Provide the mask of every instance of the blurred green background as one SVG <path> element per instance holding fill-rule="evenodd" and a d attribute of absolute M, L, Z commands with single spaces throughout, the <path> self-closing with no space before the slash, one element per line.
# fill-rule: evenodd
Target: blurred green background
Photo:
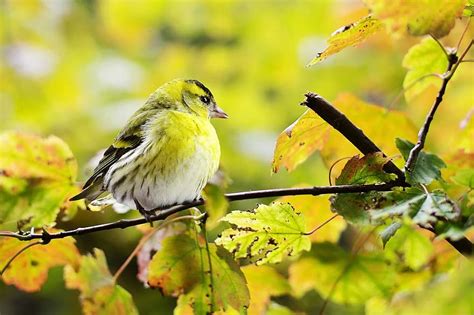
<path fill-rule="evenodd" d="M 368 14 L 362 3 L 356 0 L 280 1 L 224 1 L 81 0 L 0 0 L 0 131 L 12 129 L 59 136 L 70 145 L 79 162 L 81 179 L 85 179 L 91 167 L 88 162 L 98 151 L 108 146 L 127 119 L 159 85 L 175 78 L 191 78 L 200 80 L 211 89 L 218 103 L 229 115 L 231 119 L 214 121 L 222 146 L 222 167 L 232 180 L 229 191 L 291 186 L 301 183 L 316 185 L 327 184 L 327 168 L 316 155 L 291 174 L 283 171 L 275 175 L 270 174 L 273 148 L 277 135 L 305 111 L 299 104 L 307 91 L 314 91 L 332 101 L 340 92 L 352 92 L 363 99 L 389 106 L 400 91 L 405 71 L 401 66 L 403 55 L 416 40 L 393 41 L 384 34 L 376 36 L 360 47 L 348 49 L 312 68 L 304 66 L 326 46 L 326 40 L 333 31 Z M 65 290 L 61 272 L 58 268 L 51 273 L 47 284 L 41 293 L 27 294 L 10 287 L 0 286 L 0 314 L 80 314 L 78 292 Z M 122 231 L 103 232 L 78 238 L 78 244 L 84 253 L 95 247 L 104 248 L 112 271 L 116 270 L 135 246 L 140 234 L 135 228 Z M 157 291 L 147 290 L 135 279 L 136 267 L 133 262 L 119 281 L 132 294 L 139 309 L 143 314 L 166 314 L 172 311 L 174 300 L 162 297 Z M 71 222 L 63 223 L 63 229 L 113 220 L 124 216 L 112 212 L 92 213 L 83 211 Z M 419 125 L 425 106 L 408 112 Z M 255 206 L 255 201 L 231 204 L 233 209 Z M 446 119 L 459 122 L 463 112 Z M 405 107 L 401 100 L 392 106 Z M 457 26 L 453 33 L 458 34 L 463 28 Z"/>

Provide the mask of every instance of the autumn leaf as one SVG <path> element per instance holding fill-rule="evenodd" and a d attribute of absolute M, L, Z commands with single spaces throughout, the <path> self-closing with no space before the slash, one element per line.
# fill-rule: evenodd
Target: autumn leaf
<path fill-rule="evenodd" d="M 139 314 L 134 304 L 131 294 L 120 286 L 116 284 L 108 268 L 107 262 L 104 253 L 98 249 L 94 249 L 94 255 L 82 256 L 79 267 L 75 267 L 71 265 L 66 266 L 64 276 L 67 288 L 72 289 L 78 289 L 81 293 L 80 298 L 84 314 Z"/>
<path fill-rule="evenodd" d="M 370 16 L 367 16 L 356 22 L 345 26 L 334 32 L 328 40 L 328 47 L 322 52 L 318 53 L 316 57 L 310 62 L 308 66 L 311 66 L 322 61 L 332 55 L 337 53 L 347 47 L 352 46 L 356 46 L 364 41 L 372 35 L 382 29 L 382 24 L 376 19 Z"/>
<path fill-rule="evenodd" d="M 373 184 L 387 182 L 394 179 L 394 175 L 383 172 L 383 166 L 390 160 L 387 158 L 380 152 L 370 154 L 366 155 L 361 158 L 357 155 L 351 158 L 345 165 L 341 173 L 336 180 L 336 185 L 348 185 Z"/>
<path fill-rule="evenodd" d="M 311 110 L 307 110 L 300 118 L 287 128 L 278 136 L 274 152 L 274 156 L 272 164 L 273 173 L 277 173 L 282 166 L 291 171 L 295 169 L 298 165 L 302 163 L 314 152 L 323 148 L 328 139 L 331 127 L 315 113 Z"/>
<path fill-rule="evenodd" d="M 441 85 L 441 78 L 436 76 L 442 75 L 447 70 L 448 62 L 446 54 L 437 42 L 432 37 L 427 37 L 418 44 L 410 48 L 403 60 L 403 66 L 408 69 L 403 84 L 405 91 L 405 96 L 407 100 L 411 100 L 415 96 L 431 85 L 438 87 Z"/>
<path fill-rule="evenodd" d="M 185 314 L 192 308 L 196 314 L 204 314 L 213 311 L 225 311 L 231 308 L 241 311 L 248 307 L 249 295 L 244 276 L 237 265 L 232 259 L 229 253 L 213 244 L 208 244 L 209 252 L 207 252 L 204 239 L 194 239 L 185 234 L 167 237 L 163 242 L 161 249 L 157 251 L 149 265 L 148 278 L 148 284 L 152 287 L 157 287 L 166 295 L 179 296 L 178 305 L 174 314 Z"/>
<path fill-rule="evenodd" d="M 367 155 L 361 158 L 358 155 L 353 157 L 347 162 L 339 176 L 336 179 L 336 185 L 354 185 L 382 183 L 392 180 L 394 176 L 383 171 L 383 166 L 390 160 L 384 156 L 381 152 L 376 153 Z M 330 198 L 332 210 L 340 214 L 350 222 L 358 224 L 364 224 L 368 223 L 368 217 L 367 210 L 381 207 L 385 201 L 383 194 L 379 192 L 362 193 L 336 194 Z"/>
<path fill-rule="evenodd" d="M 152 258 L 157 251 L 161 249 L 163 245 L 162 243 L 164 239 L 171 236 L 180 234 L 186 231 L 188 227 L 185 223 L 181 222 L 175 222 L 159 228 L 149 237 L 146 233 L 145 236 L 147 239 L 141 248 L 137 255 L 138 274 L 137 275 L 138 279 L 147 285 L 148 281 L 148 270 L 149 264 Z"/>
<path fill-rule="evenodd" d="M 291 288 L 290 287 L 288 281 L 273 268 L 269 266 L 264 266 L 246 265 L 242 270 L 247 281 L 250 294 L 250 306 L 248 310 L 250 314 L 265 314 L 270 301 L 271 296 L 278 296 L 290 293 Z"/>
<path fill-rule="evenodd" d="M 56 266 L 70 265 L 74 266 L 78 264 L 80 255 L 75 245 L 75 240 L 70 237 L 55 240 L 45 245 L 36 245 L 29 248 L 13 260 L 2 276 L 2 279 L 5 284 L 13 285 L 24 291 L 31 292 L 39 291 L 47 279 L 49 269 Z M 14 238 L 4 237 L 0 239 L 0 256 L 1 268 L 17 253 L 26 246 L 37 241 L 33 240 L 28 242 L 21 241 Z"/>
<path fill-rule="evenodd" d="M 395 274 L 393 269 L 387 265 L 382 255 L 376 254 L 368 254 L 353 256 L 334 244 L 325 243 L 314 245 L 313 251 L 317 257 L 305 257 L 294 263 L 290 266 L 289 273 L 289 281 L 296 296 L 303 296 L 305 292 L 311 289 L 315 289 L 324 298 L 330 298 L 330 300 L 337 303 L 352 304 L 363 304 L 370 298 L 375 296 L 388 297 L 392 289 Z"/>
<path fill-rule="evenodd" d="M 306 235 L 304 218 L 300 213 L 296 213 L 292 206 L 287 203 L 274 202 L 268 206 L 266 205 L 259 205 L 253 212 L 249 211 L 233 211 L 220 220 L 228 222 L 234 227 L 232 227 L 223 231 L 220 237 L 215 240 L 216 244 L 224 246 L 228 250 L 233 253 L 236 258 L 242 258 L 246 257 L 256 262 L 257 265 L 280 262 L 284 256 L 293 256 L 305 250 L 309 250 L 311 246 L 311 242 L 308 236 Z"/>
<path fill-rule="evenodd" d="M 413 35 L 422 35 L 431 34 L 438 38 L 448 34 L 454 26 L 456 18 L 461 16 L 466 2 L 465 0 L 427 0 L 423 1 L 415 0 L 364 0 L 364 1 L 375 17 L 379 19 L 393 32 L 397 34 L 407 32 Z"/>
<path fill-rule="evenodd" d="M 18 225 L 23 228 L 48 226 L 53 225 L 60 208 L 71 206 L 67 201 L 70 196 L 77 192 L 77 188 L 74 183 L 77 175 L 77 163 L 69 147 L 59 138 L 52 136 L 41 138 L 35 135 L 12 132 L 0 134 L 0 226 L 4 229 L 15 229 Z"/>

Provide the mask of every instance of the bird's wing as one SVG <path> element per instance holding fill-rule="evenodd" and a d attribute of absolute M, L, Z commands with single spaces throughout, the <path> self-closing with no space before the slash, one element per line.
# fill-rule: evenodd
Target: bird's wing
<path fill-rule="evenodd" d="M 115 139 L 114 143 L 106 150 L 98 165 L 94 170 L 93 174 L 85 183 L 82 192 L 70 199 L 71 200 L 77 200 L 85 198 L 92 200 L 99 196 L 103 191 L 103 178 L 111 166 L 119 160 L 123 155 L 139 146 L 143 141 L 143 136 L 142 126 L 147 123 L 148 119 L 154 116 L 154 112 L 149 110 L 147 111 L 137 112 L 131 117 L 126 126 Z"/>

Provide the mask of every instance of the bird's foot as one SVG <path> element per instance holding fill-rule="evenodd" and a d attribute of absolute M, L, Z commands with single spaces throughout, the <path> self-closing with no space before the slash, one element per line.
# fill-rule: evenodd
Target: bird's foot
<path fill-rule="evenodd" d="M 149 211 L 143 208 L 143 206 L 139 203 L 137 199 L 134 198 L 134 201 L 137 209 L 140 213 L 150 225 L 152 228 L 153 226 L 153 224 L 152 217 L 154 213 L 154 211 Z"/>

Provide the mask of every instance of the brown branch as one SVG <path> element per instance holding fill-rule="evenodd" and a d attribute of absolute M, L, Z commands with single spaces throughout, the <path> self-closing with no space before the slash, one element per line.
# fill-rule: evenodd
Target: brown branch
<path fill-rule="evenodd" d="M 339 111 L 325 99 L 321 96 L 311 92 L 306 94 L 305 93 L 306 99 L 302 104 L 310 108 L 324 120 L 339 132 L 361 152 L 364 154 L 368 154 L 378 152 L 382 152 L 380 148 L 365 135 L 363 131 L 353 124 L 344 114 Z M 390 161 L 384 165 L 384 170 L 390 173 L 397 175 L 397 184 L 401 186 L 406 186 L 404 173 L 392 162 Z"/>
<path fill-rule="evenodd" d="M 443 78 L 442 84 L 433 105 L 428 114 L 423 125 L 420 130 L 418 134 L 418 140 L 415 146 L 411 150 L 405 164 L 405 172 L 411 173 L 416 163 L 418 157 L 420 153 L 424 147 L 427 135 L 429 131 L 430 126 L 434 118 L 436 112 L 443 99 L 444 95 L 446 91 L 447 85 L 453 76 L 455 72 L 459 65 L 462 61 L 473 44 L 473 39 L 471 41 L 465 50 L 459 58 L 456 52 L 448 53 L 448 65 L 447 70 Z"/>
<path fill-rule="evenodd" d="M 390 183 L 367 185 L 349 185 L 327 186 L 318 186 L 298 188 L 288 188 L 274 189 L 229 193 L 224 196 L 230 201 L 247 200 L 251 199 L 297 195 L 317 195 L 341 193 L 353 193 L 375 191 L 388 191 L 397 186 L 395 182 Z M 106 230 L 118 229 L 122 229 L 146 223 L 149 221 L 142 217 L 140 218 L 123 220 L 102 224 L 85 227 L 53 233 L 47 233 L 45 230 L 41 233 L 16 233 L 8 231 L 1 231 L 0 236 L 16 238 L 23 241 L 27 241 L 35 239 L 41 239 L 45 245 L 50 240 L 93 233 Z M 169 216 L 180 211 L 205 204 L 203 199 L 184 204 L 171 207 L 149 217 L 150 222 L 163 220 Z"/>
<path fill-rule="evenodd" d="M 302 104 L 310 108 L 323 119 L 336 129 L 358 149 L 364 154 L 368 154 L 381 151 L 363 132 L 363 131 L 353 124 L 344 114 L 339 111 L 320 95 L 313 93 L 306 93 L 306 99 Z M 464 255 L 473 255 L 473 245 L 467 238 L 463 238 L 455 241 L 448 239 L 447 240 L 454 248 Z M 384 170 L 388 172 L 396 174 L 398 177 L 397 181 L 390 183 L 396 186 L 409 186 L 405 181 L 405 176 L 401 170 L 391 162 L 390 162 L 385 165 Z M 456 66 L 453 67 L 453 71 L 460 64 L 456 62 Z M 467 50 L 466 50 L 463 55 L 464 56 Z M 461 61 L 462 57 L 458 60 Z"/>

